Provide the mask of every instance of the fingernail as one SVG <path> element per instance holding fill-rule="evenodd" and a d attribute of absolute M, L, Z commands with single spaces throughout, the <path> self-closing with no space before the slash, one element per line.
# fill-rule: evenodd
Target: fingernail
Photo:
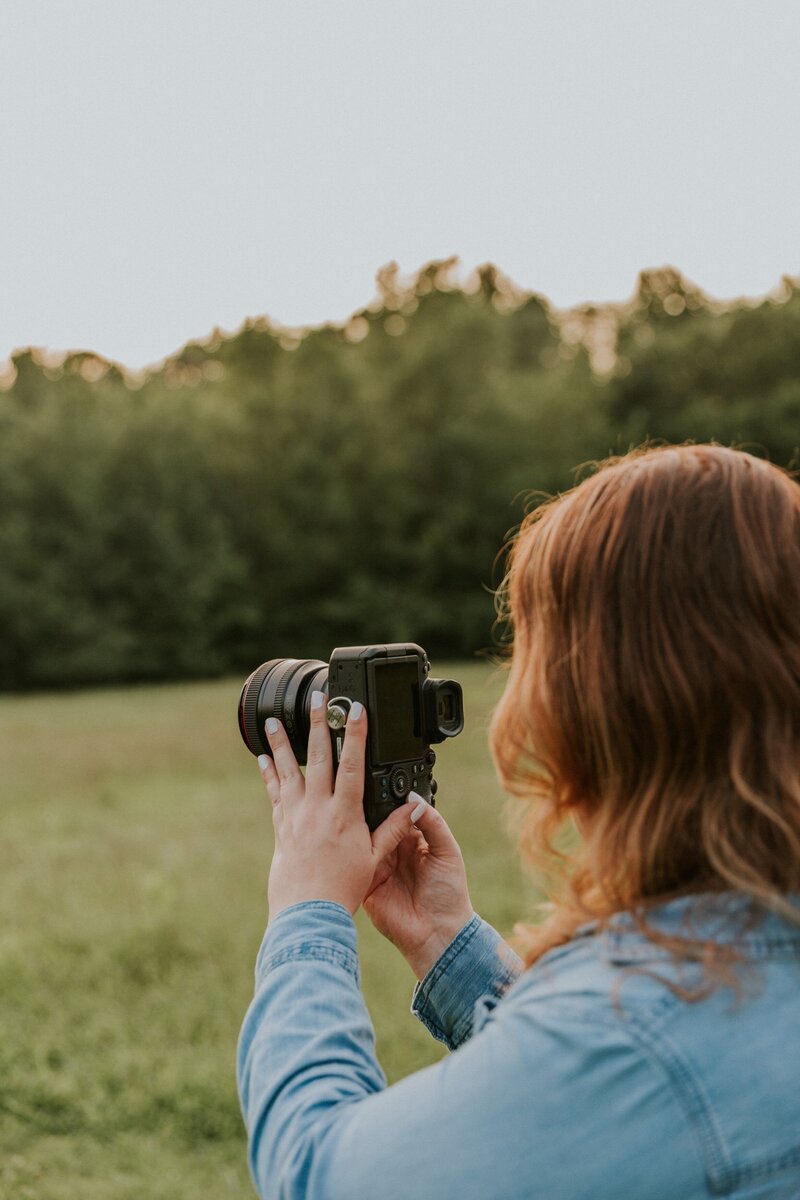
<path fill-rule="evenodd" d="M 318 709 L 322 707 L 325 699 L 324 693 L 315 689 L 311 695 L 311 709 Z"/>
<path fill-rule="evenodd" d="M 350 708 L 349 719 L 355 721 L 359 720 L 363 711 L 363 706 L 359 701 L 355 701 Z"/>
<path fill-rule="evenodd" d="M 268 734 L 274 734 L 278 731 L 279 725 L 279 721 L 273 717 L 269 717 L 265 723 Z"/>
<path fill-rule="evenodd" d="M 428 806 L 428 801 L 417 793 L 413 791 L 408 794 L 407 803 L 415 803 L 416 807 L 412 810 L 410 818 L 413 823 L 417 821 Z"/>
<path fill-rule="evenodd" d="M 265 754 L 260 754 L 257 759 L 260 770 L 264 771 L 267 767 L 269 762 L 269 756 Z"/>

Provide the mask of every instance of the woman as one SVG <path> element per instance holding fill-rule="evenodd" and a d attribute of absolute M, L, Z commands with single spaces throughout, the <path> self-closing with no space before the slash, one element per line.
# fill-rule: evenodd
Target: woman
<path fill-rule="evenodd" d="M 521 959 L 472 911 L 461 854 L 442 816 L 424 802 L 404 805 L 370 837 L 361 812 L 366 720 L 353 706 L 334 790 L 322 695 L 315 697 L 305 781 L 279 725 L 268 731 L 275 764 L 265 755 L 260 767 L 273 805 L 276 845 L 269 881 L 270 920 L 256 967 L 257 986 L 240 1038 L 238 1076 L 254 1178 L 262 1196 L 354 1200 L 362 1198 L 668 1200 L 711 1196 L 797 1198 L 800 1188 L 800 487 L 780 469 L 743 452 L 705 445 L 648 449 L 609 461 L 579 486 L 527 515 L 512 548 L 502 590 L 515 638 L 510 675 L 489 732 L 501 784 L 531 801 L 522 846 L 537 863 L 548 859 L 555 834 L 574 825 L 581 834 L 561 856 L 561 883 L 544 926 L 522 932 Z M 360 992 L 353 914 L 362 902 L 377 928 L 402 951 L 419 979 L 412 1010 L 455 1053 L 388 1089 L 375 1056 L 372 1029 Z"/>

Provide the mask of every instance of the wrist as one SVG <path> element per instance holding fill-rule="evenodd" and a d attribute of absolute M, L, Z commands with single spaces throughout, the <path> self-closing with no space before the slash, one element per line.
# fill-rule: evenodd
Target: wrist
<path fill-rule="evenodd" d="M 321 886 L 316 888 L 304 887 L 300 888 L 283 890 L 276 896 L 268 896 L 268 921 L 270 922 L 286 910 L 303 904 L 316 903 L 336 905 L 346 910 L 352 918 L 359 906 L 359 902 L 354 903 L 352 895 L 348 895 L 345 890 L 328 886 Z"/>
<path fill-rule="evenodd" d="M 471 907 L 462 913 L 439 925 L 432 931 L 427 939 L 405 955 L 407 961 L 418 980 L 422 981 L 469 921 L 475 916 L 474 911 Z"/>

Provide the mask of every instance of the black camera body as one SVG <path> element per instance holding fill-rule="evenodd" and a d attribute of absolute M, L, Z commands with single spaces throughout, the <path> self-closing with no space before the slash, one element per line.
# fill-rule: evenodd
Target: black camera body
<path fill-rule="evenodd" d="M 414 642 L 335 648 L 327 665 L 320 660 L 275 659 L 262 664 L 246 681 L 239 700 L 238 717 L 241 736 L 252 754 L 271 753 L 264 729 L 265 718 L 273 715 L 283 722 L 299 765 L 305 764 L 310 723 L 310 692 L 320 690 L 328 697 L 327 718 L 331 736 L 335 775 L 341 754 L 347 713 L 354 702 L 359 700 L 367 711 L 368 733 L 365 768 L 364 811 L 368 826 L 373 831 L 413 790 L 433 803 L 437 786 L 432 774 L 437 755 L 430 747 L 460 733 L 464 724 L 462 688 L 456 681 L 430 678 L 430 663 L 426 652 Z"/>

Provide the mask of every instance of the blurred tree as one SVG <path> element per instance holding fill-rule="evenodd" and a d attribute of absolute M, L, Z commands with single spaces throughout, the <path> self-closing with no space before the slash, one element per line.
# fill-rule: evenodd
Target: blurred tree
<path fill-rule="evenodd" d="M 677 272 L 643 273 L 634 305 L 620 325 L 616 372 L 607 394 L 606 414 L 620 445 L 636 444 L 647 436 L 671 441 L 715 439 L 725 443 L 747 443 L 752 452 L 765 454 L 785 466 L 793 459 L 800 437 L 800 288 L 786 280 L 781 296 L 757 304 L 741 303 L 723 310 L 682 280 Z"/>
<path fill-rule="evenodd" d="M 721 307 L 670 267 L 642 273 L 632 304 L 555 315 L 542 297 L 521 290 L 489 263 L 460 283 L 453 257 L 432 262 L 407 280 L 391 262 L 378 272 L 378 296 L 345 324 L 304 331 L 280 330 L 264 319 L 248 321 L 236 334 L 193 342 L 144 378 L 131 377 L 89 352 L 57 359 L 30 350 L 16 355 L 0 399 L 0 685 L 9 689 L 197 676 L 244 670 L 273 655 L 326 657 L 334 645 L 408 639 L 420 641 L 435 656 L 469 654 L 493 643 L 492 592 L 503 572 L 501 548 L 538 491 L 562 491 L 574 483 L 578 466 L 648 437 L 741 442 L 785 465 L 797 458 L 800 439 L 800 287 L 789 279 L 770 301 Z"/>

